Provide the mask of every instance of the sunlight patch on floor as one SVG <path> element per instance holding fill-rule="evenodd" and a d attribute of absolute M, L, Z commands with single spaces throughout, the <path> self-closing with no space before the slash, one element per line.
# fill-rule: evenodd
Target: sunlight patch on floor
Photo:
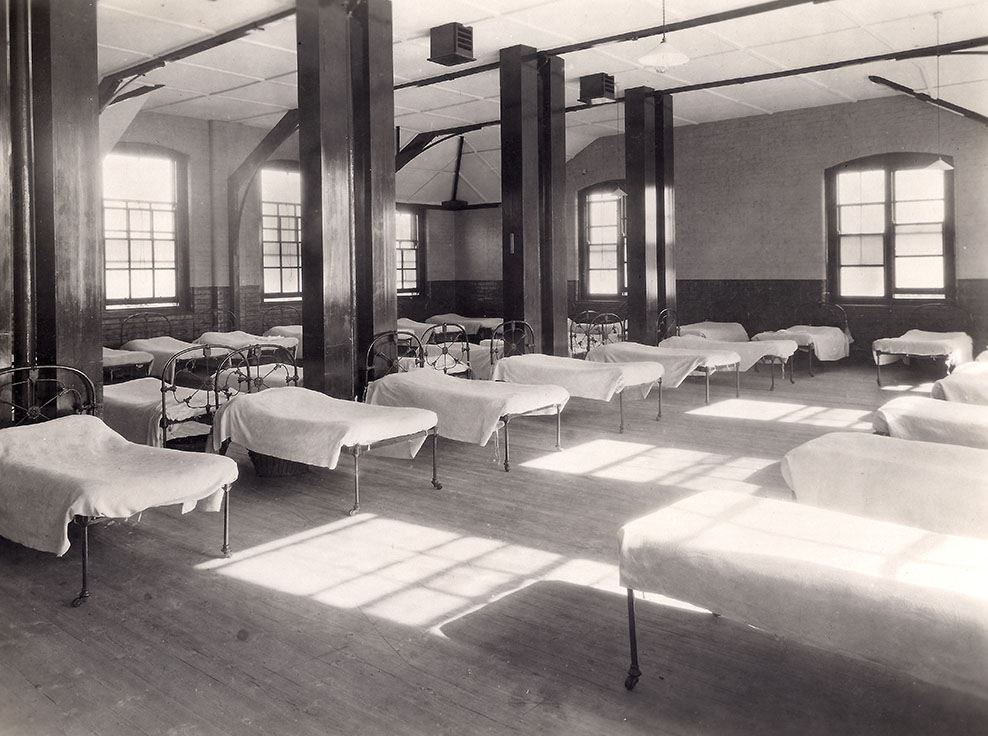
<path fill-rule="evenodd" d="M 871 430 L 872 424 L 864 419 L 873 413 L 869 410 L 831 408 L 792 403 L 774 402 L 745 399 L 729 399 L 707 406 L 699 407 L 685 412 L 694 415 L 760 421 L 774 421 L 782 423 L 794 423 L 843 429 Z"/>
<path fill-rule="evenodd" d="M 933 382 L 927 382 L 919 384 L 911 384 L 909 383 L 885 385 L 881 386 L 881 390 L 891 392 L 912 392 L 925 394 L 929 394 L 932 390 Z"/>

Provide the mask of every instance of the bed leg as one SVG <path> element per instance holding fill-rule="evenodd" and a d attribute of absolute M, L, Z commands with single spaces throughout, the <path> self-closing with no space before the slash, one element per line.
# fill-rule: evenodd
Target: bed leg
<path fill-rule="evenodd" d="M 711 371 L 709 367 L 704 370 L 705 380 L 705 404 L 709 405 L 710 401 L 710 379 Z"/>
<path fill-rule="evenodd" d="M 556 405 L 556 449 L 560 451 L 562 450 L 561 443 L 561 417 L 562 405 Z"/>
<path fill-rule="evenodd" d="M 438 479 L 438 461 L 437 457 L 438 453 L 438 441 L 439 437 L 438 432 L 438 427 L 434 427 L 432 431 L 432 484 L 436 490 L 440 490 L 443 488 L 442 484 Z"/>
<path fill-rule="evenodd" d="M 777 360 L 773 359 L 770 364 L 770 374 L 771 378 L 770 391 L 774 389 L 775 385 L 774 368 Z M 783 379 L 784 377 L 784 366 L 783 368 Z"/>
<path fill-rule="evenodd" d="M 510 472 L 509 443 L 509 419 L 505 419 L 503 428 L 504 436 L 504 461 L 503 465 L 505 472 Z"/>
<path fill-rule="evenodd" d="M 881 387 L 881 356 L 882 354 L 876 351 L 875 353 L 876 371 L 876 381 L 878 386 Z"/>
<path fill-rule="evenodd" d="M 624 684 L 626 689 L 630 691 L 634 689 L 640 679 L 641 671 L 639 667 L 637 641 L 634 596 L 634 592 L 630 587 L 627 591 L 628 618 L 629 632 L 629 638 L 631 662 Z"/>
<path fill-rule="evenodd" d="M 623 391 L 618 394 L 619 400 L 619 414 L 620 418 L 619 433 L 623 433 L 625 429 L 624 415 L 623 400 Z"/>
<path fill-rule="evenodd" d="M 815 377 L 813 367 L 814 349 L 812 346 L 807 353 L 808 357 L 808 372 L 810 377 Z"/>
<path fill-rule="evenodd" d="M 88 583 L 89 554 L 88 535 L 88 526 L 90 522 L 90 517 L 84 516 L 77 516 L 75 520 L 82 532 L 82 585 L 80 593 L 71 603 L 72 607 L 79 607 L 89 598 Z"/>
<path fill-rule="evenodd" d="M 230 492 L 231 488 L 228 484 L 223 490 L 224 492 L 222 506 L 223 504 L 223 544 L 221 550 L 224 557 L 230 557 L 231 553 L 229 538 L 230 504 Z"/>
<path fill-rule="evenodd" d="M 741 383 L 740 374 L 740 363 L 736 363 L 734 367 L 735 369 L 736 396 L 736 398 L 740 398 L 740 387 Z"/>
<path fill-rule="evenodd" d="M 661 377 L 658 382 L 658 412 L 656 417 L 656 421 L 660 420 L 662 416 L 662 402 L 663 398 L 662 387 L 663 385 Z"/>
<path fill-rule="evenodd" d="M 231 439 L 229 438 L 224 440 L 219 450 L 218 451 L 218 455 L 225 456 L 231 443 Z"/>
<path fill-rule="evenodd" d="M 354 506 L 347 512 L 348 516 L 352 516 L 358 512 L 360 507 L 359 500 L 360 500 L 359 491 L 359 456 L 360 452 L 359 447 L 354 447 L 352 451 L 354 462 Z"/>
<path fill-rule="evenodd" d="M 795 384 L 795 360 L 794 356 L 790 356 L 785 362 L 783 370 L 783 379 L 785 376 L 785 365 L 787 365 L 789 369 L 789 379 L 791 384 Z"/>

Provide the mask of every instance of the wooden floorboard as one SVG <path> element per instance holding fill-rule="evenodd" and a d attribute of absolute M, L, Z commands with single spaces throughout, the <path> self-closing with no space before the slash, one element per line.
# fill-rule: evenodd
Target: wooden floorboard
<path fill-rule="evenodd" d="M 442 442 L 440 467 L 444 490 L 432 489 L 428 451 L 411 463 L 368 456 L 362 461 L 362 512 L 348 519 L 353 475 L 345 458 L 337 471 L 313 470 L 295 478 L 257 479 L 244 452 L 233 450 L 242 470 L 232 504 L 233 559 L 219 560 L 220 515 L 157 509 L 139 519 L 91 528 L 93 598 L 80 610 L 67 607 L 78 586 L 78 546 L 60 559 L 0 539 L 0 734 L 9 735 L 475 734 L 763 734 L 988 733 L 988 704 L 869 664 L 786 641 L 760 631 L 649 597 L 638 609 L 644 678 L 633 694 L 622 687 L 627 661 L 625 602 L 616 579 L 616 532 L 623 523 L 697 491 L 716 488 L 789 499 L 777 462 L 790 448 L 828 431 L 869 431 L 869 412 L 901 391 L 878 389 L 869 367 L 848 364 L 769 389 L 768 372 L 745 374 L 741 401 L 734 400 L 732 376 L 715 376 L 708 408 L 698 381 L 664 392 L 664 417 L 655 422 L 656 398 L 626 401 L 627 432 L 618 435 L 617 406 L 575 399 L 564 414 L 563 453 L 554 452 L 554 418 L 523 418 L 511 423 L 512 471 L 506 474 L 493 459 L 493 449 Z M 896 389 L 909 392 L 930 377 L 891 367 L 887 380 Z"/>

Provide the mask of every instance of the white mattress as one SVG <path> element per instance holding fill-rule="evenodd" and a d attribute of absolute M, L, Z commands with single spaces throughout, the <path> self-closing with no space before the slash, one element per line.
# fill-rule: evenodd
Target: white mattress
<path fill-rule="evenodd" d="M 952 402 L 960 402 L 972 404 L 988 405 L 988 362 L 982 361 L 979 355 L 979 360 L 963 364 L 954 369 L 950 375 L 935 382 L 931 389 L 931 397 Z"/>
<path fill-rule="evenodd" d="M 299 360 L 303 357 L 303 346 L 302 325 L 283 325 L 281 326 L 273 326 L 264 333 L 263 337 L 279 337 L 292 338 L 296 340 L 295 358 Z"/>
<path fill-rule="evenodd" d="M 703 492 L 625 525 L 620 536 L 620 572 L 622 585 L 692 603 L 732 619 L 793 640 L 894 668 L 925 681 L 955 688 L 983 697 L 988 675 L 988 540 L 956 537 L 776 500 L 723 492 Z"/>
<path fill-rule="evenodd" d="M 659 347 L 679 348 L 697 350 L 715 350 L 736 352 L 741 359 L 740 370 L 746 371 L 765 358 L 778 358 L 786 362 L 799 347 L 794 340 L 765 340 L 754 342 L 738 342 L 713 340 L 691 335 L 689 336 L 675 336 L 664 339 L 659 343 Z"/>
<path fill-rule="evenodd" d="M 973 342 L 970 336 L 962 332 L 934 332 L 919 330 L 909 330 L 900 337 L 878 339 L 873 342 L 873 350 L 893 355 L 881 355 L 881 364 L 897 362 L 902 355 L 923 356 L 933 356 L 946 355 L 948 364 L 955 366 L 970 362 L 973 358 Z"/>
<path fill-rule="evenodd" d="M 799 502 L 943 533 L 988 538 L 988 450 L 857 433 L 836 432 L 824 435 L 797 447 L 786 454 L 781 463 L 782 474 Z"/>
<path fill-rule="evenodd" d="M 427 431 L 437 425 L 436 413 L 422 409 L 382 407 L 328 397 L 321 393 L 298 387 L 282 387 L 251 394 L 240 394 L 232 398 L 220 411 L 214 421 L 213 446 L 216 450 L 228 439 L 253 451 L 292 461 L 333 469 L 337 465 L 343 448 L 374 443 Z M 414 457 L 425 439 L 423 435 L 408 442 L 404 447 L 406 457 Z"/>
<path fill-rule="evenodd" d="M 563 386 L 572 396 L 607 401 L 627 388 L 636 387 L 641 389 L 642 398 L 646 398 L 652 387 L 663 377 L 663 366 L 653 361 L 648 362 L 594 363 L 574 358 L 536 354 L 509 357 L 499 360 L 493 370 L 492 379 L 514 383 L 541 385 L 545 384 Z"/>
<path fill-rule="evenodd" d="M 432 316 L 427 318 L 426 322 L 433 325 L 446 323 L 453 324 L 457 324 L 463 327 L 468 334 L 477 334 L 481 329 L 493 330 L 503 323 L 502 318 L 492 317 L 468 317 L 454 313 L 447 313 Z"/>
<path fill-rule="evenodd" d="M 399 318 L 397 321 L 397 330 L 411 332 L 416 335 L 420 341 L 424 339 L 425 333 L 435 325 L 428 323 L 419 322 L 406 318 Z"/>
<path fill-rule="evenodd" d="M 793 340 L 801 347 L 812 347 L 815 357 L 821 361 L 837 361 L 849 356 L 851 341 L 847 333 L 838 327 L 828 326 L 795 325 L 782 330 L 761 332 L 752 337 L 752 341 L 777 340 Z"/>
<path fill-rule="evenodd" d="M 271 335 L 267 336 L 260 336 L 241 331 L 217 332 L 204 332 L 195 342 L 204 345 L 216 345 L 235 350 L 258 344 L 266 344 L 277 345 L 294 352 L 300 342 L 297 338 Z"/>
<path fill-rule="evenodd" d="M 404 373 L 391 374 L 368 384 L 367 403 L 388 406 L 413 406 L 432 410 L 439 416 L 439 432 L 442 437 L 484 446 L 498 427 L 502 416 L 526 414 L 545 407 L 565 406 L 569 399 L 569 394 L 565 389 L 550 385 L 523 385 L 485 381 L 470 381 L 445 375 L 431 370 L 420 370 Z"/>
<path fill-rule="evenodd" d="M 696 336 L 703 337 L 713 340 L 732 342 L 749 342 L 749 336 L 742 324 L 735 322 L 724 322 L 705 321 L 679 326 L 679 334 L 685 336 Z"/>
<path fill-rule="evenodd" d="M 900 396 L 886 403 L 875 412 L 873 422 L 875 432 L 904 439 L 941 443 L 988 449 L 988 406 L 955 402 L 949 402 L 918 396 Z"/>
<path fill-rule="evenodd" d="M 121 346 L 123 350 L 139 351 L 151 354 L 154 360 L 151 370 L 152 375 L 160 377 L 165 366 L 173 355 L 188 348 L 200 348 L 198 344 L 185 342 L 168 336 L 159 336 L 151 338 L 131 340 Z M 196 352 L 190 352 L 185 357 L 190 360 L 203 357 L 201 350 Z"/>
<path fill-rule="evenodd" d="M 233 483 L 238 475 L 237 464 L 229 458 L 143 446 L 130 443 L 95 417 L 73 415 L 39 424 L 0 430 L 0 535 L 32 548 L 61 555 L 69 549 L 67 525 L 75 515 L 126 518 L 153 507 L 181 504 L 184 513 L 201 501 L 203 510 L 220 510 L 223 486 Z"/>
<path fill-rule="evenodd" d="M 106 347 L 102 347 L 102 360 L 103 368 L 116 368 L 120 367 L 141 365 L 149 363 L 153 363 L 154 357 L 152 354 L 146 352 L 133 350 L 119 350 Z"/>
<path fill-rule="evenodd" d="M 690 373 L 699 368 L 725 368 L 740 362 L 740 357 L 736 352 L 724 351 L 702 351 L 652 346 L 631 342 L 622 342 L 596 346 L 586 355 L 586 360 L 601 363 L 654 362 L 661 364 L 664 370 L 663 377 L 663 387 L 678 387 Z"/>
<path fill-rule="evenodd" d="M 103 408 L 103 420 L 112 429 L 131 442 L 154 447 L 162 447 L 164 443 L 161 425 L 162 407 L 161 379 L 146 377 L 104 387 Z M 178 421 L 206 415 L 206 406 L 216 398 L 202 390 L 198 390 L 177 386 L 174 394 L 170 393 L 166 399 L 168 419 Z M 208 433 L 208 427 L 204 427 L 202 433 Z M 190 403 L 181 403 L 188 398 Z"/>

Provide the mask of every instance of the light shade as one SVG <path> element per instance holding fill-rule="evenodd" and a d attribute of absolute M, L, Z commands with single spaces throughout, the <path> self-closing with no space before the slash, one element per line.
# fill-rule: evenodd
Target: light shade
<path fill-rule="evenodd" d="M 937 159 L 926 167 L 927 170 L 946 171 L 954 170 L 954 167 L 940 156 Z"/>
<path fill-rule="evenodd" d="M 648 53 L 638 59 L 638 62 L 644 66 L 656 68 L 661 71 L 688 63 L 689 57 L 684 53 L 676 48 L 663 37 L 658 46 Z"/>

